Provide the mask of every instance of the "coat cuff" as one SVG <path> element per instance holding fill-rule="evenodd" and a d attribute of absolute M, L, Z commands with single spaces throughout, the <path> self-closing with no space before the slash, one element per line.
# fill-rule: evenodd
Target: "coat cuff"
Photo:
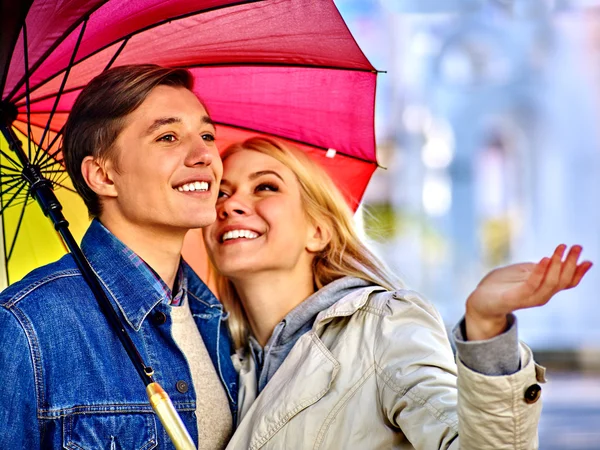
<path fill-rule="evenodd" d="M 463 333 L 464 327 L 464 318 L 455 327 L 452 333 L 457 351 L 457 356 L 463 364 L 472 370 L 481 374 L 489 376 L 499 376 L 510 375 L 518 372 L 521 367 L 521 361 L 519 353 L 519 347 L 516 316 L 509 314 L 507 318 L 508 320 L 508 326 L 505 332 L 489 340 L 475 341 L 467 341 Z"/>

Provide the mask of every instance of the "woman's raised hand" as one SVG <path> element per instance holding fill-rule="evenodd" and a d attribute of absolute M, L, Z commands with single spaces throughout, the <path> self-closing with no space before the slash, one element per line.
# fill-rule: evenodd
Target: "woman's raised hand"
<path fill-rule="evenodd" d="M 516 310 L 545 305 L 557 292 L 576 287 L 593 264 L 587 261 L 577 264 L 582 250 L 582 246 L 574 245 L 570 249 L 565 260 L 562 259 L 567 246 L 561 243 L 556 249 L 551 258 L 545 257 L 538 263 L 521 263 L 499 268 L 492 271 L 485 276 L 467 300 L 465 319 L 467 340 L 480 340 L 489 339 L 503 333 L 507 326 L 507 315 Z"/>

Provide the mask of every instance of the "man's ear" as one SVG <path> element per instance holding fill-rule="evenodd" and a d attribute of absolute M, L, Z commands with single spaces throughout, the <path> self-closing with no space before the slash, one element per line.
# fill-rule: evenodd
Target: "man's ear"
<path fill-rule="evenodd" d="M 82 176 L 88 185 L 98 196 L 113 197 L 117 197 L 117 192 L 112 177 L 114 169 L 110 160 L 99 160 L 91 156 L 87 156 L 82 160 L 81 168 Z"/>
<path fill-rule="evenodd" d="M 317 253 L 321 251 L 328 245 L 331 240 L 332 234 L 331 228 L 323 224 L 312 224 L 309 228 L 309 233 L 307 241 L 306 248 L 309 252 L 313 253 Z"/>

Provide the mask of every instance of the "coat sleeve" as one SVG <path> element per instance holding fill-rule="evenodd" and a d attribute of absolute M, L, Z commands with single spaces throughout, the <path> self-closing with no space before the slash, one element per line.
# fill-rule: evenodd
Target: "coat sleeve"
<path fill-rule="evenodd" d="M 32 360 L 30 347 L 23 328 L 12 312 L 0 306 L 0 425 L 0 448 L 5 449 L 33 449 L 40 448 L 40 436 L 39 423 L 37 419 L 36 393 Z"/>
<path fill-rule="evenodd" d="M 378 393 L 384 417 L 393 427 L 397 427 L 417 450 L 448 449 L 461 450 L 533 449 L 537 448 L 537 427 L 540 411 L 539 401 L 528 405 L 523 399 L 523 390 L 536 382 L 535 367 L 529 351 L 522 346 L 522 369 L 510 376 L 488 376 L 476 373 L 455 361 L 445 328 L 437 310 L 413 291 L 398 291 L 388 299 L 375 339 L 374 354 L 378 377 Z"/>

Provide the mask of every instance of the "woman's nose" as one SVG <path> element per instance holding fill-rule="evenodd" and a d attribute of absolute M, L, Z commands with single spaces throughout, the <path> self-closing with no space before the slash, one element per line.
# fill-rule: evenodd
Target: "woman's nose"
<path fill-rule="evenodd" d="M 217 209 L 217 214 L 219 219 L 225 219 L 231 217 L 247 215 L 249 210 L 248 206 L 243 202 L 239 195 L 235 194 L 234 195 L 223 200 L 218 204 Z"/>

